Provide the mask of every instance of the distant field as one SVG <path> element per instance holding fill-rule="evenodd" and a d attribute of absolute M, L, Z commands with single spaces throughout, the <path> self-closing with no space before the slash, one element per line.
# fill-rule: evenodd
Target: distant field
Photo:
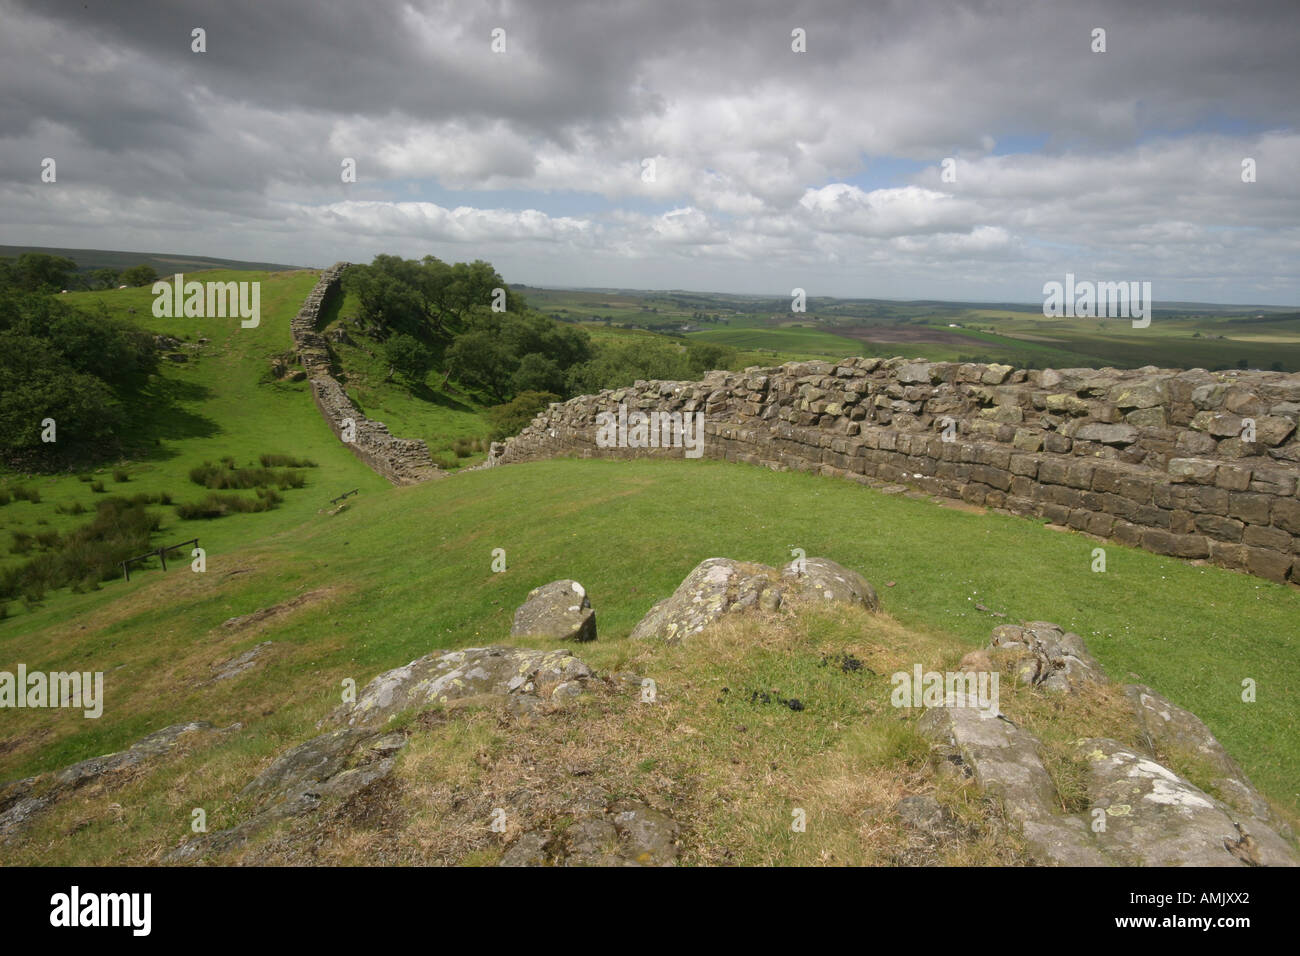
<path fill-rule="evenodd" d="M 1129 319 L 1045 318 L 1038 307 L 874 300 L 809 299 L 807 313 L 789 313 L 789 301 L 767 297 L 656 291 L 523 289 L 530 305 L 561 320 L 590 323 L 587 327 L 669 333 L 734 346 L 745 364 L 773 364 L 793 360 L 838 358 L 856 354 L 918 357 L 936 361 L 998 361 L 1021 367 L 1161 367 L 1248 368 L 1300 371 L 1300 311 L 1269 307 L 1230 307 L 1185 303 L 1157 311 L 1148 328 L 1134 329 Z"/>
<path fill-rule="evenodd" d="M 0 245 L 0 258 L 15 258 L 23 253 L 34 252 L 65 257 L 75 262 L 80 272 L 102 268 L 122 269 L 141 264 L 150 265 L 161 275 L 183 272 L 216 269 L 277 272 L 299 270 L 301 266 L 223 259 L 206 256 L 190 256 L 171 253 L 143 253 L 49 247 Z"/>

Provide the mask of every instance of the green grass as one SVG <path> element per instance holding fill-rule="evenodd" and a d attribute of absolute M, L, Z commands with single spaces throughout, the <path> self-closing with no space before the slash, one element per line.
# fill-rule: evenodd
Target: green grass
<path fill-rule="evenodd" d="M 304 590 L 331 589 L 327 610 L 305 610 L 285 618 L 274 637 L 292 650 L 255 679 L 252 691 L 302 706 L 301 732 L 334 701 L 341 676 L 359 680 L 439 648 L 507 641 L 512 612 L 532 587 L 563 576 L 583 581 L 597 610 L 602 644 L 621 641 L 655 601 L 671 592 L 694 564 L 711 555 L 781 563 L 795 546 L 861 570 L 879 588 L 887 610 L 904 626 L 981 647 L 999 620 L 1046 619 L 1081 633 L 1115 680 L 1146 682 L 1203 717 L 1266 793 L 1294 812 L 1297 805 L 1297 691 L 1295 620 L 1300 620 L 1300 593 L 1250 577 L 1109 545 L 1107 573 L 1090 572 L 1093 539 L 1051 531 L 1027 519 L 967 513 L 881 493 L 839 480 L 714 462 L 614 462 L 563 460 L 504 468 L 360 498 L 340 516 L 311 515 L 273 528 L 289 506 L 249 518 L 261 534 L 244 548 L 217 551 L 206 574 L 146 574 L 8 621 L 0 639 L 4 658 L 54 670 L 63 663 L 113 672 L 107 716 L 94 724 L 44 712 L 23 712 L 20 729 L 57 726 L 56 742 L 0 758 L 0 778 L 52 767 L 129 743 L 148 730 L 182 719 L 238 720 L 248 705 L 229 691 L 202 694 L 179 683 L 170 693 L 156 693 L 157 667 L 170 672 L 229 617 L 271 605 Z M 1241 680 L 1258 681 L 1258 702 L 1241 703 Z M 508 571 L 491 573 L 492 549 L 506 548 Z M 976 602 L 1009 615 L 1003 619 L 975 610 Z"/>

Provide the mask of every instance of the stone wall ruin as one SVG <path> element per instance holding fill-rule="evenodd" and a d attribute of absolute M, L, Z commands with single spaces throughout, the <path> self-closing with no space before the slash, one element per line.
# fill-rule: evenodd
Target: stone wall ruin
<path fill-rule="evenodd" d="M 705 413 L 704 457 L 830 475 L 878 486 L 902 486 L 1004 512 L 1037 518 L 1156 553 L 1211 562 L 1278 582 L 1300 583 L 1300 448 L 1296 428 L 1300 413 L 1300 374 L 1253 371 L 1070 369 L 1018 370 L 1005 365 L 856 357 L 837 362 L 796 362 L 777 367 L 711 373 L 699 382 L 647 382 L 551 405 L 517 436 L 493 448 L 494 465 L 568 455 L 584 457 L 683 457 L 682 448 L 597 448 L 596 414 L 626 405 L 629 411 Z"/>

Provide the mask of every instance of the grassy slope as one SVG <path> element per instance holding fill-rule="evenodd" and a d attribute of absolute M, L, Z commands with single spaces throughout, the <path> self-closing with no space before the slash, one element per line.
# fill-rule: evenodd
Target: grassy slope
<path fill-rule="evenodd" d="M 377 344 L 360 337 L 353 337 L 351 344 L 335 343 L 332 347 L 345 373 L 347 391 L 367 416 L 388 424 L 391 433 L 399 437 L 425 440 L 432 454 L 449 465 L 473 465 L 486 459 L 485 451 L 458 459 L 450 449 L 457 438 L 487 439 L 489 427 L 481 412 L 484 406 L 472 396 L 448 389 L 437 388 L 444 376 L 436 370 L 418 385 L 412 387 L 399 377 L 387 382 L 389 368 L 382 358 Z M 350 294 L 336 300 L 322 322 L 323 331 L 339 325 L 341 318 L 357 314 L 356 298 Z"/>
<path fill-rule="evenodd" d="M 242 329 L 237 319 L 156 319 L 151 313 L 152 296 L 148 288 L 66 295 L 74 304 L 91 307 L 102 301 L 114 315 L 194 344 L 202 336 L 211 340 L 185 364 L 163 362 L 162 374 L 146 398 L 131 409 L 130 442 L 139 448 L 124 465 L 131 478 L 125 485 L 113 482 L 110 465 L 95 471 L 106 492 L 98 495 L 74 476 L 3 477 L 41 490 L 40 505 L 18 500 L 0 509 L 0 531 L 71 530 L 90 516 L 57 515 L 55 505 L 79 502 L 92 512 L 96 501 L 107 495 L 170 492 L 176 502 L 199 500 L 208 492 L 187 480 L 189 468 L 231 454 L 242 465 L 253 463 L 261 453 L 282 453 L 315 460 L 320 467 L 306 470 L 307 487 L 284 492 L 284 502 L 271 512 L 231 516 L 213 521 L 178 519 L 172 508 L 158 508 L 165 520 L 155 541 L 164 545 L 198 536 L 211 558 L 268 533 L 295 527 L 337 494 L 355 488 L 373 492 L 389 486 L 338 443 L 311 402 L 308 383 L 274 383 L 267 376 L 271 356 L 291 348 L 289 321 L 316 280 L 315 272 L 265 273 L 212 272 L 195 274 L 199 281 L 261 281 L 261 324 L 256 328 Z M 51 612 L 62 620 L 75 613 L 82 603 L 78 596 L 50 598 Z M 0 563 L 23 560 L 8 553 L 10 535 L 0 533 Z M 22 615 L 22 604 L 10 603 L 11 614 Z"/>
<path fill-rule="evenodd" d="M 659 716 L 639 716 L 647 761 L 724 760 L 716 740 L 738 718 L 773 735 L 751 735 L 749 756 L 761 764 L 797 755 L 802 775 L 783 769 L 785 780 L 858 779 L 857 753 L 888 763 L 915 744 L 879 728 L 828 747 L 822 732 L 855 712 L 826 685 L 811 648 L 856 647 L 862 654 L 921 646 L 953 655 L 984 643 L 997 619 L 975 609 L 976 602 L 1018 618 L 1052 620 L 1080 632 L 1116 680 L 1141 679 L 1203 716 L 1269 797 L 1295 813 L 1298 721 L 1295 631 L 1300 593 L 1253 578 L 1108 545 L 1109 572 L 1091 573 L 1093 541 L 1020 519 L 977 515 L 871 491 L 843 481 L 708 462 L 557 461 L 477 473 L 413 488 L 391 489 L 333 439 L 302 384 L 281 386 L 262 379 L 271 355 L 289 348 L 288 321 L 316 277 L 301 273 L 264 277 L 262 327 L 243 331 L 234 321 L 153 320 L 147 289 L 88 295 L 156 332 L 212 340 L 196 362 L 168 366 L 151 405 L 137 409 L 148 455 L 127 465 L 133 480 L 109 492 L 170 491 L 181 501 L 201 495 L 184 477 L 193 463 L 231 453 L 244 462 L 267 450 L 311 457 L 322 466 L 274 512 L 183 524 L 166 508 L 161 542 L 199 535 L 209 551 L 208 573 L 150 571 L 86 595 L 53 594 L 43 606 L 0 623 L 0 668 L 103 670 L 108 700 L 100 721 L 50 710 L 7 711 L 0 751 L 0 781 L 120 748 L 177 720 L 243 721 L 245 733 L 107 799 L 130 808 L 129 824 L 96 819 L 76 841 L 61 838 L 90 804 L 76 804 L 48 828 L 45 851 L 64 861 L 139 861 L 142 843 L 174 844 L 193 805 L 208 806 L 211 828 L 233 823 L 233 796 L 268 757 L 310 735 L 346 676 L 359 682 L 436 648 L 507 641 L 511 614 L 530 588 L 557 577 L 574 576 L 587 586 L 598 612 L 602 640 L 580 653 L 601 669 L 632 666 L 666 681 L 768 683 L 812 699 L 817 731 L 793 740 L 766 712 L 712 713 L 705 694 L 675 715 L 712 741 L 695 759 Z M 715 554 L 779 564 L 794 546 L 857 567 L 877 585 L 892 619 L 879 634 L 863 621 L 814 622 L 804 641 L 755 654 L 719 647 L 732 670 L 713 668 L 691 652 L 651 658 L 624 638 L 638 619 L 700 560 Z M 46 497 L 40 506 L 18 501 L 0 510 L 0 523 L 40 515 L 71 525 L 85 519 L 53 516 L 53 504 L 76 498 L 94 504 L 88 486 L 68 477 L 35 481 Z M 751 806 L 734 821 L 695 821 L 725 843 L 727 825 L 756 828 L 772 846 L 787 846 L 784 804 Z M 213 665 L 265 640 L 275 641 L 263 665 L 236 680 L 200 687 Z M 251 630 L 225 629 L 224 620 L 306 594 L 303 607 Z M 421 745 L 454 753 L 493 731 L 488 717 L 458 738 Z M 318 513 L 324 499 L 354 486 L 364 492 L 336 517 Z M 1258 703 L 1240 702 L 1240 681 L 1259 681 Z M 506 548 L 509 571 L 491 574 L 492 548 Z M 783 860 L 813 862 L 801 850 Z"/>
<path fill-rule="evenodd" d="M 496 470 L 361 498 L 343 515 L 308 515 L 306 523 L 217 556 L 206 574 L 151 574 L 79 599 L 75 619 L 65 605 L 10 622 L 0 641 L 4 660 L 44 669 L 74 666 L 107 671 L 109 706 L 100 722 L 44 711 L 13 712 L 17 744 L 0 758 L 0 778 L 52 767 L 127 744 L 146 732 L 179 719 L 246 720 L 254 726 L 248 747 L 281 745 L 308 735 L 313 722 L 335 701 L 339 679 L 351 675 L 359 682 L 436 648 L 506 641 L 512 612 L 532 586 L 570 575 L 586 584 L 599 617 L 603 663 L 634 651 L 621 640 L 655 600 L 669 593 L 698 561 L 717 554 L 775 564 L 797 546 L 862 570 L 880 589 L 889 612 L 904 626 L 979 647 L 998 620 L 974 609 L 977 602 L 1017 618 L 1051 620 L 1081 633 L 1115 679 L 1145 681 L 1201 715 L 1272 798 L 1295 810 L 1297 698 L 1294 621 L 1300 618 L 1300 593 L 1250 577 L 1108 545 L 1109 571 L 1090 572 L 1094 541 L 1015 518 L 972 514 L 872 491 L 843 481 L 716 463 L 556 461 Z M 267 638 L 280 644 L 269 665 L 246 680 L 203 690 L 191 686 L 212 664 Z M 319 602 L 256 634 L 227 633 L 221 622 L 306 591 L 324 591 Z M 1248 676 L 1259 682 L 1258 703 L 1240 702 L 1240 681 Z M 491 574 L 491 550 L 506 548 L 509 571 Z"/>

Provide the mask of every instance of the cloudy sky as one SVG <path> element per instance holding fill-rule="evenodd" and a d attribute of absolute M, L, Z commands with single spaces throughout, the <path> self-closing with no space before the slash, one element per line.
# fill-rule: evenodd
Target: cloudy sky
<path fill-rule="evenodd" d="M 511 281 L 532 284 L 656 288 L 817 295 L 1041 301 L 1043 282 L 1064 278 L 1152 281 L 1154 299 L 1297 305 L 1300 292 L 1300 2 L 1104 0 L 898 0 L 535 0 L 531 3 L 272 0 L 89 2 L 0 0 L 0 243 L 191 253 L 308 265 L 367 260 L 378 252 L 489 260 Z M 56 183 L 40 181 L 44 158 L 56 160 Z M 192 51 L 194 28 L 206 30 L 206 52 Z M 343 182 L 343 160 L 355 160 L 356 183 Z M 1105 29 L 1105 52 L 1094 52 L 1094 30 Z M 1241 181 L 1249 157 L 1257 181 Z"/>

